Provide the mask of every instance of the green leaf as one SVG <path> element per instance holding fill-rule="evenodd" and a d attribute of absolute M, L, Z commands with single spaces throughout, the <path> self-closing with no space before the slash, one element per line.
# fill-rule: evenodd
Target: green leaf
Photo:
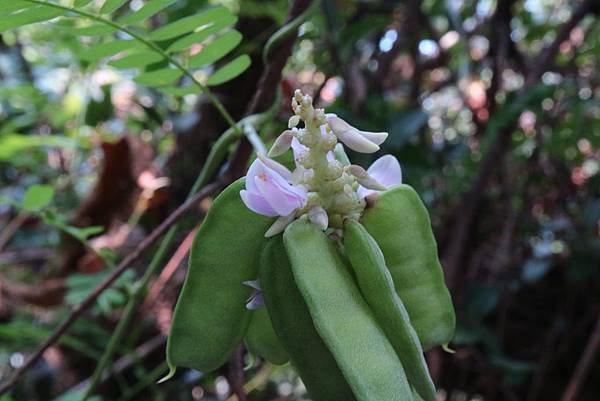
<path fill-rule="evenodd" d="M 14 12 L 20 10 L 33 7 L 34 4 L 19 0 L 7 1 L 6 0 L 0 3 L 0 15 L 9 14 Z"/>
<path fill-rule="evenodd" d="M 209 44 L 205 47 L 197 54 L 189 58 L 188 65 L 191 67 L 198 67 L 204 65 L 210 64 L 220 59 L 236 47 L 242 41 L 242 34 L 235 30 L 233 30 L 226 33 Z"/>
<path fill-rule="evenodd" d="M 107 25 L 101 24 L 95 24 L 84 27 L 63 27 L 62 29 L 66 30 L 71 34 L 75 36 L 90 36 L 103 35 L 111 33 L 116 31 L 117 29 L 113 27 Z"/>
<path fill-rule="evenodd" d="M 171 68 L 166 68 L 148 72 L 141 74 L 134 79 L 137 83 L 151 87 L 155 87 L 168 85 L 172 84 L 175 80 L 179 78 L 183 75 L 182 71 Z"/>
<path fill-rule="evenodd" d="M 53 7 L 45 6 L 40 6 L 31 8 L 22 11 L 3 16 L 0 20 L 0 33 L 16 28 L 29 24 L 49 20 L 58 16 L 62 15 L 64 11 Z"/>
<path fill-rule="evenodd" d="M 138 42 L 134 40 L 115 40 L 113 41 L 104 43 L 96 45 L 81 52 L 79 55 L 80 58 L 85 61 L 94 61 L 110 56 L 114 55 L 122 51 L 127 50 L 136 46 Z"/>
<path fill-rule="evenodd" d="M 78 227 L 65 225 L 62 229 L 67 232 L 72 236 L 82 241 L 86 241 L 90 237 L 94 235 L 102 233 L 104 231 L 104 227 L 100 226 L 92 226 L 80 228 Z"/>
<path fill-rule="evenodd" d="M 120 22 L 127 24 L 130 24 L 146 20 L 178 0 L 149 0 L 143 7 L 136 11 L 122 18 Z"/>
<path fill-rule="evenodd" d="M 100 14 L 107 14 L 111 13 L 119 8 L 129 0 L 106 0 L 106 1 L 103 5 L 100 10 Z"/>
<path fill-rule="evenodd" d="M 201 89 L 195 85 L 189 85 L 191 86 L 175 87 L 171 87 L 173 86 L 159 88 L 160 91 L 166 94 L 169 94 L 175 96 L 183 96 L 191 94 L 196 94 L 201 92 Z"/>
<path fill-rule="evenodd" d="M 251 64 L 251 59 L 247 54 L 239 56 L 222 67 L 209 77 L 207 84 L 211 86 L 221 84 L 230 80 L 236 77 L 245 71 Z"/>
<path fill-rule="evenodd" d="M 76 145 L 76 141 L 68 137 L 55 135 L 49 136 L 14 134 L 5 134 L 0 137 L 0 161 L 9 161 L 16 155 L 21 152 L 26 151 L 32 148 L 44 146 L 61 147 L 72 147 Z"/>
<path fill-rule="evenodd" d="M 196 43 L 200 43 L 212 35 L 218 32 L 224 28 L 237 22 L 237 17 L 231 14 L 215 21 L 212 24 L 204 26 L 202 30 L 190 34 L 172 43 L 167 49 L 168 53 L 181 51 Z"/>
<path fill-rule="evenodd" d="M 199 14 L 192 15 L 178 20 L 168 24 L 158 29 L 150 34 L 150 40 L 164 40 L 173 38 L 189 32 L 203 25 L 209 24 L 213 21 L 226 17 L 227 15 L 231 15 L 228 9 L 224 7 L 215 7 Z"/>
<path fill-rule="evenodd" d="M 73 4 L 74 7 L 83 7 L 93 1 L 91 0 L 75 0 Z"/>
<path fill-rule="evenodd" d="M 163 60 L 163 57 L 159 54 L 155 52 L 151 51 L 141 51 L 123 57 L 117 60 L 113 60 L 108 63 L 110 65 L 117 68 L 135 68 L 144 67 L 153 63 Z"/>
<path fill-rule="evenodd" d="M 28 188 L 25 193 L 22 203 L 23 208 L 30 211 L 37 211 L 49 205 L 54 195 L 54 190 L 51 186 L 45 185 L 33 185 Z"/>

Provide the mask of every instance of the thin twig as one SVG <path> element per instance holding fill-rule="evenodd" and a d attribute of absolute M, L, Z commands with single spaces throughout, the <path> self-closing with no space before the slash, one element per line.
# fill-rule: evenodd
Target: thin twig
<path fill-rule="evenodd" d="M 102 376 L 101 383 L 103 383 L 115 375 L 123 373 L 141 360 L 156 352 L 159 348 L 163 348 L 166 343 L 166 337 L 161 334 L 146 341 L 132 351 L 118 359 L 111 365 L 110 369 L 107 369 Z M 82 391 L 88 387 L 90 383 L 90 377 L 80 382 L 68 390 L 71 392 L 76 393 Z"/>
<path fill-rule="evenodd" d="M 233 392 L 236 396 L 238 401 L 247 401 L 247 396 L 246 392 L 244 388 L 244 363 L 243 359 L 244 353 L 244 346 L 240 345 L 235 352 L 233 356 L 230 360 L 228 364 L 228 380 Z"/>
<path fill-rule="evenodd" d="M 565 391 L 560 401 L 573 401 L 576 399 L 580 389 L 585 380 L 586 377 L 600 347 L 600 317 L 599 315 L 594 330 L 589 339 L 581 357 Z"/>
<path fill-rule="evenodd" d="M 28 370 L 40 359 L 44 352 L 58 340 L 82 314 L 90 308 L 96 299 L 104 290 L 108 288 L 129 268 L 131 264 L 139 259 L 144 251 L 154 244 L 164 233 L 200 201 L 220 188 L 224 184 L 220 181 L 208 185 L 201 189 L 198 193 L 183 204 L 170 215 L 143 240 L 138 245 L 135 249 L 122 260 L 106 279 L 93 290 L 83 301 L 73 308 L 69 314 L 63 321 L 44 342 L 10 378 L 0 386 L 0 395 L 5 394 L 23 375 Z"/>
<path fill-rule="evenodd" d="M 196 234 L 201 224 L 198 224 L 195 228 L 191 230 L 176 250 L 171 258 L 165 266 L 158 277 L 151 286 L 145 299 L 142 308 L 149 308 L 156 300 L 158 298 L 161 291 L 172 277 L 183 260 L 188 254 Z"/>
<path fill-rule="evenodd" d="M 29 214 L 21 210 L 5 227 L 0 234 L 0 251 L 2 251 L 14 235 L 27 219 L 29 216 Z"/>

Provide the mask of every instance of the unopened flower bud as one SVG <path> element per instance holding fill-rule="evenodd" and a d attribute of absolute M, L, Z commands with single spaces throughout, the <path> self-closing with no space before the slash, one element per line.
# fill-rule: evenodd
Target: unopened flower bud
<path fill-rule="evenodd" d="M 335 146 L 334 150 L 334 154 L 336 159 L 344 166 L 350 165 L 350 161 L 347 155 L 344 150 L 343 146 L 339 143 Z"/>
<path fill-rule="evenodd" d="M 276 235 L 284 231 L 287 226 L 295 219 L 294 213 L 287 216 L 282 216 L 277 219 L 270 227 L 265 233 L 265 237 L 271 237 Z"/>
<path fill-rule="evenodd" d="M 325 230 L 328 226 L 328 216 L 326 211 L 320 206 L 313 206 L 308 212 L 308 217 L 310 221 L 322 230 Z"/>
<path fill-rule="evenodd" d="M 385 132 L 376 132 L 360 131 L 360 132 L 365 138 L 378 145 L 382 144 L 387 138 L 389 133 Z"/>
<path fill-rule="evenodd" d="M 292 140 L 294 139 L 293 131 L 287 130 L 278 136 L 273 145 L 269 151 L 268 156 L 271 157 L 275 157 L 281 155 L 290 149 Z"/>
<path fill-rule="evenodd" d="M 327 120 L 331 129 L 337 138 L 351 149 L 363 153 L 373 153 L 379 151 L 379 146 L 362 136 L 358 130 L 337 117 L 328 117 Z"/>
<path fill-rule="evenodd" d="M 292 128 L 295 127 L 299 124 L 300 120 L 300 116 L 295 114 L 296 115 L 291 116 L 288 122 L 288 128 Z"/>
<path fill-rule="evenodd" d="M 388 134 L 383 132 L 377 133 L 361 131 L 346 122 L 340 118 L 333 114 L 327 114 L 326 119 L 331 129 L 338 139 L 353 150 L 363 153 L 373 153 L 379 150 L 379 145 L 386 139 Z"/>
<path fill-rule="evenodd" d="M 377 190 L 384 190 L 387 188 L 380 183 L 368 173 L 365 169 L 360 166 L 356 165 L 351 165 L 346 168 L 351 174 L 355 176 L 358 182 L 364 187 L 368 189 Z"/>

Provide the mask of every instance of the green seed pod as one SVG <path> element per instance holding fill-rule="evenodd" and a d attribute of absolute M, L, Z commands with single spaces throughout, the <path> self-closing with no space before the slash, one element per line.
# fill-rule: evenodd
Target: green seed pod
<path fill-rule="evenodd" d="M 291 362 L 299 373 L 313 401 L 351 401 L 355 399 L 336 362 L 315 329 L 307 307 L 295 283 L 289 261 L 283 245 L 282 235 L 270 239 L 264 248 L 261 259 L 260 274 L 261 287 L 268 312 L 274 328 L 281 342 L 289 354 Z"/>
<path fill-rule="evenodd" d="M 172 374 L 176 366 L 184 366 L 206 372 L 215 370 L 226 362 L 243 338 L 251 315 L 245 305 L 253 290 L 242 282 L 257 279 L 260 250 L 264 242 L 264 233 L 272 223 L 273 219 L 253 213 L 242 203 L 239 193 L 244 187 L 244 180 L 240 179 L 229 186 L 216 198 L 194 240 L 190 253 L 188 273 L 175 309 L 167 347 L 167 358 Z"/>
<path fill-rule="evenodd" d="M 374 318 L 342 260 L 333 242 L 317 227 L 303 220 L 298 220 L 288 226 L 284 234 L 284 244 L 290 260 L 295 280 L 312 316 L 315 328 L 333 355 L 358 401 L 413 401 L 412 392 L 400 361 L 391 345 Z"/>
<path fill-rule="evenodd" d="M 437 256 L 437 245 L 432 231 L 428 212 L 413 188 L 407 185 L 401 185 L 381 193 L 374 207 L 366 211 L 362 219 L 362 224 L 377 243 L 384 255 L 386 264 L 391 274 L 397 291 L 404 304 L 424 350 L 427 350 L 434 346 L 448 343 L 453 337 L 455 326 L 455 316 L 451 298 L 445 283 L 442 269 Z"/>
<path fill-rule="evenodd" d="M 360 290 L 378 322 L 395 350 L 403 365 L 410 383 L 425 401 L 436 401 L 436 395 L 435 388 L 429 374 L 420 343 L 416 333 L 412 326 L 407 312 L 400 298 L 395 291 L 394 283 L 385 263 L 384 257 L 376 242 L 361 224 L 353 220 L 348 220 L 345 225 L 344 234 L 344 245 Z"/>
<path fill-rule="evenodd" d="M 283 365 L 289 361 L 289 356 L 279 340 L 272 326 L 269 315 L 265 306 L 253 311 L 244 341 L 248 350 L 253 354 L 257 355 L 276 365 Z"/>

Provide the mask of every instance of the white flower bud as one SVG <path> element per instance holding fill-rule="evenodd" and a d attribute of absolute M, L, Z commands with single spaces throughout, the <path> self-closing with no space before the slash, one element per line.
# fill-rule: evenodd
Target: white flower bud
<path fill-rule="evenodd" d="M 350 165 L 350 161 L 347 155 L 344 150 L 343 146 L 339 143 L 335 146 L 334 150 L 334 154 L 336 159 L 344 166 Z"/>
<path fill-rule="evenodd" d="M 327 121 L 331 129 L 337 138 L 351 149 L 363 153 L 373 153 L 379 151 L 379 146 L 362 135 L 359 130 L 351 126 L 343 120 L 335 116 L 327 115 Z"/>
<path fill-rule="evenodd" d="M 302 91 L 300 89 L 296 89 L 294 92 L 294 99 L 299 102 L 302 100 L 303 96 Z"/>
<path fill-rule="evenodd" d="M 288 122 L 288 128 L 292 128 L 295 127 L 299 124 L 300 120 L 300 116 L 295 114 L 296 115 L 291 116 Z"/>
<path fill-rule="evenodd" d="M 355 176 L 358 182 L 364 187 L 368 189 L 377 190 L 384 190 L 387 188 L 380 183 L 374 178 L 363 168 L 357 165 L 351 165 L 346 168 L 351 174 Z"/>
<path fill-rule="evenodd" d="M 376 132 L 360 131 L 360 132 L 365 138 L 378 145 L 382 144 L 387 138 L 389 133 L 385 132 Z"/>
<path fill-rule="evenodd" d="M 289 130 L 286 130 L 278 136 L 273 145 L 269 151 L 268 156 L 271 157 L 275 157 L 281 155 L 290 149 L 292 140 L 294 138 L 293 131 Z"/>
<path fill-rule="evenodd" d="M 295 214 L 293 213 L 287 216 L 282 216 L 277 219 L 265 233 L 265 237 L 269 238 L 278 234 L 284 231 L 287 226 L 295 219 Z"/>
<path fill-rule="evenodd" d="M 327 212 L 320 206 L 313 206 L 308 212 L 308 219 L 314 224 L 322 230 L 327 229 L 329 223 L 328 218 Z"/>

